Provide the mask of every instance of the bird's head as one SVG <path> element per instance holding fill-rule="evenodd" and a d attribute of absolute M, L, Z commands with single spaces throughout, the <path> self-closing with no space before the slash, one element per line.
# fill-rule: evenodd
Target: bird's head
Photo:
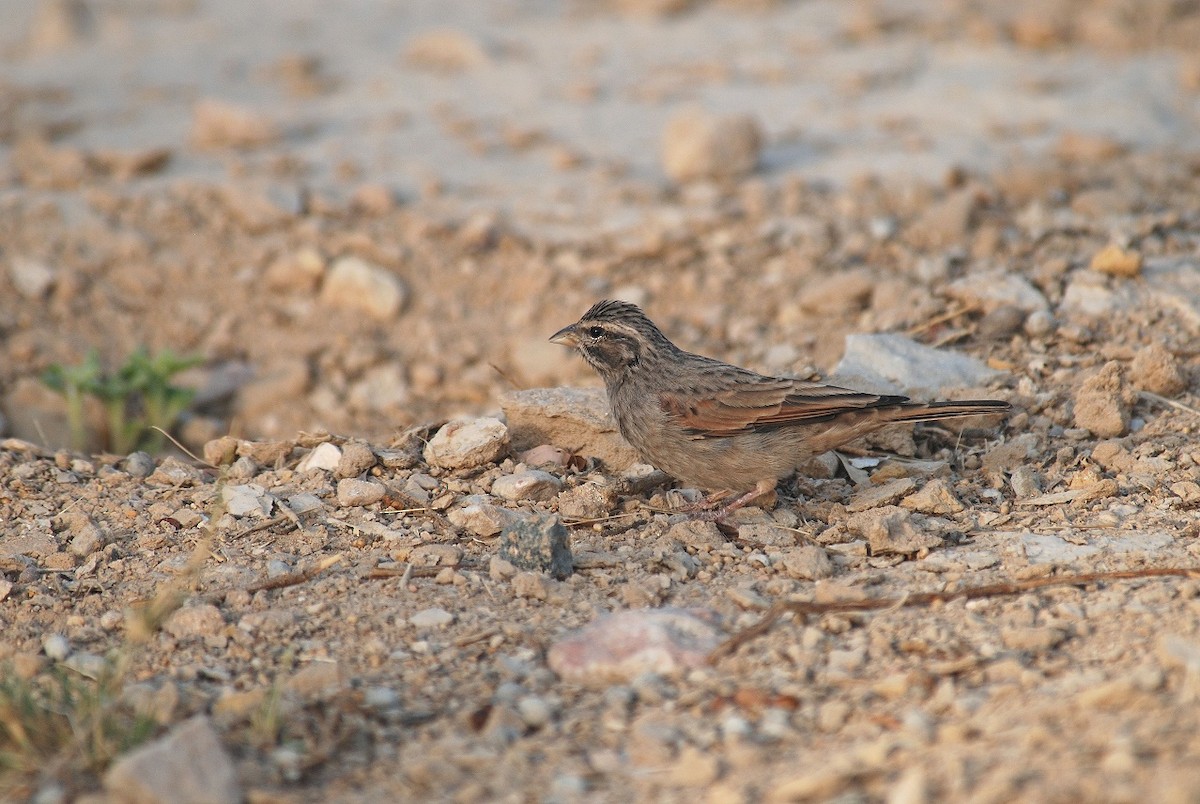
<path fill-rule="evenodd" d="M 607 300 L 593 305 L 577 322 L 558 331 L 550 340 L 576 349 L 607 383 L 619 380 L 627 371 L 642 365 L 663 350 L 675 348 L 638 306 L 628 302 Z"/>

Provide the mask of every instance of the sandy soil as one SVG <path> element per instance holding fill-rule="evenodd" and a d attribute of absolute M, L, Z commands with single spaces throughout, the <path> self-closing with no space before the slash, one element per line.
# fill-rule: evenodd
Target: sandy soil
<path fill-rule="evenodd" d="M 196 760 L 207 782 L 231 768 L 228 795 L 254 801 L 512 800 L 1191 801 L 1198 789 L 1200 640 L 1196 579 L 1147 577 L 875 612 L 788 618 L 715 664 L 619 678 L 565 678 L 548 664 L 549 648 L 606 611 L 663 607 L 702 610 L 725 636 L 756 621 L 773 600 L 894 597 L 1070 573 L 1196 566 L 1200 480 L 1200 60 L 1200 15 L 1179 3 L 866 3 L 344 3 L 336 16 L 319 3 L 49 1 L 0 4 L 0 430 L 0 646 L 7 677 L 46 689 L 61 666 L 76 679 L 107 675 L 112 723 L 135 711 L 152 717 L 151 744 Z M 988 386 L 944 391 L 1009 399 L 1016 410 L 1005 422 L 922 428 L 859 447 L 900 456 L 869 464 L 866 483 L 828 464 L 784 487 L 773 510 L 751 510 L 727 532 L 682 527 L 674 511 L 687 495 L 586 455 L 557 467 L 542 499 L 503 497 L 496 482 L 529 471 L 517 449 L 463 469 L 433 466 L 421 450 L 436 424 L 457 416 L 499 416 L 503 395 L 519 388 L 599 385 L 583 363 L 544 339 L 606 295 L 638 300 L 681 346 L 762 370 L 829 373 L 852 332 L 892 332 L 976 358 L 998 372 Z M 93 348 L 113 367 L 140 345 L 203 358 L 181 378 L 198 393 L 176 430 L 183 444 L 211 461 L 233 444 L 237 461 L 219 470 L 177 453 L 146 460 L 107 453 L 97 409 L 89 450 L 69 452 L 65 403 L 38 379 L 49 364 L 78 362 Z M 0 797 L 114 802 L 153 772 L 83 755 L 79 738 L 0 779 Z M 499 537 L 462 517 L 466 505 L 564 517 L 576 570 L 563 581 L 496 562 Z M 757 170 L 677 183 L 673 163 L 685 146 L 670 124 L 684 109 L 753 123 Z M 218 744 L 165 743 L 193 715 L 206 715 Z M 340 448 L 330 468 L 304 469 L 322 442 Z M 356 499 L 354 479 L 386 487 L 382 500 Z"/>

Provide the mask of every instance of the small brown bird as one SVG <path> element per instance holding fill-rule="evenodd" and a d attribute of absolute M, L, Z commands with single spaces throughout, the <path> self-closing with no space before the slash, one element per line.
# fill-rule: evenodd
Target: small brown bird
<path fill-rule="evenodd" d="M 714 492 L 712 500 L 743 492 L 720 510 L 720 517 L 771 492 L 778 482 L 810 458 L 893 422 L 913 422 L 1003 412 L 1011 406 L 1005 401 L 987 400 L 922 403 L 897 395 L 880 395 L 790 378 L 767 376 L 680 349 L 633 303 L 603 300 L 590 308 L 579 321 L 558 331 L 550 341 L 575 348 L 605 382 L 612 413 L 622 435 L 647 462 L 684 483 Z"/>

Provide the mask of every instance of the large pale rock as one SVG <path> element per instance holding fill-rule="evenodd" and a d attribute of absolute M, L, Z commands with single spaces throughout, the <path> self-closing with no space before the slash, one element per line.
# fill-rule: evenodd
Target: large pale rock
<path fill-rule="evenodd" d="M 124 804 L 235 804 L 243 799 L 233 762 L 223 747 L 207 716 L 197 716 L 180 724 L 165 736 L 143 746 L 120 758 L 104 776 L 104 786 L 112 801 Z"/>
<path fill-rule="evenodd" d="M 846 336 L 846 348 L 842 359 L 831 374 L 835 382 L 876 392 L 911 394 L 915 396 L 935 396 L 952 389 L 985 385 L 1001 374 L 975 358 L 956 352 L 928 347 L 902 335 L 889 334 L 854 334 Z"/>
<path fill-rule="evenodd" d="M 611 469 L 622 470 L 640 461 L 639 456 L 620 435 L 611 417 L 605 392 L 598 389 L 546 388 L 510 392 L 500 400 L 516 450 L 523 450 L 547 443 L 573 449 L 578 455 L 599 458 Z"/>
<path fill-rule="evenodd" d="M 448 422 L 431 438 L 424 450 L 425 460 L 432 465 L 450 469 L 468 468 L 496 461 L 505 454 L 509 447 L 509 431 L 503 422 L 493 418 L 484 417 L 476 419 L 461 419 Z"/>

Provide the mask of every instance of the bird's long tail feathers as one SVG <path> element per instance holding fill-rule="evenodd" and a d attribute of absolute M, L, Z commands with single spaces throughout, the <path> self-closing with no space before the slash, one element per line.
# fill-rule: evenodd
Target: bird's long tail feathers
<path fill-rule="evenodd" d="M 917 422 L 1005 412 L 1012 408 L 1008 402 L 997 400 L 963 400 L 926 403 L 907 403 L 887 411 L 884 418 L 893 422 Z"/>

